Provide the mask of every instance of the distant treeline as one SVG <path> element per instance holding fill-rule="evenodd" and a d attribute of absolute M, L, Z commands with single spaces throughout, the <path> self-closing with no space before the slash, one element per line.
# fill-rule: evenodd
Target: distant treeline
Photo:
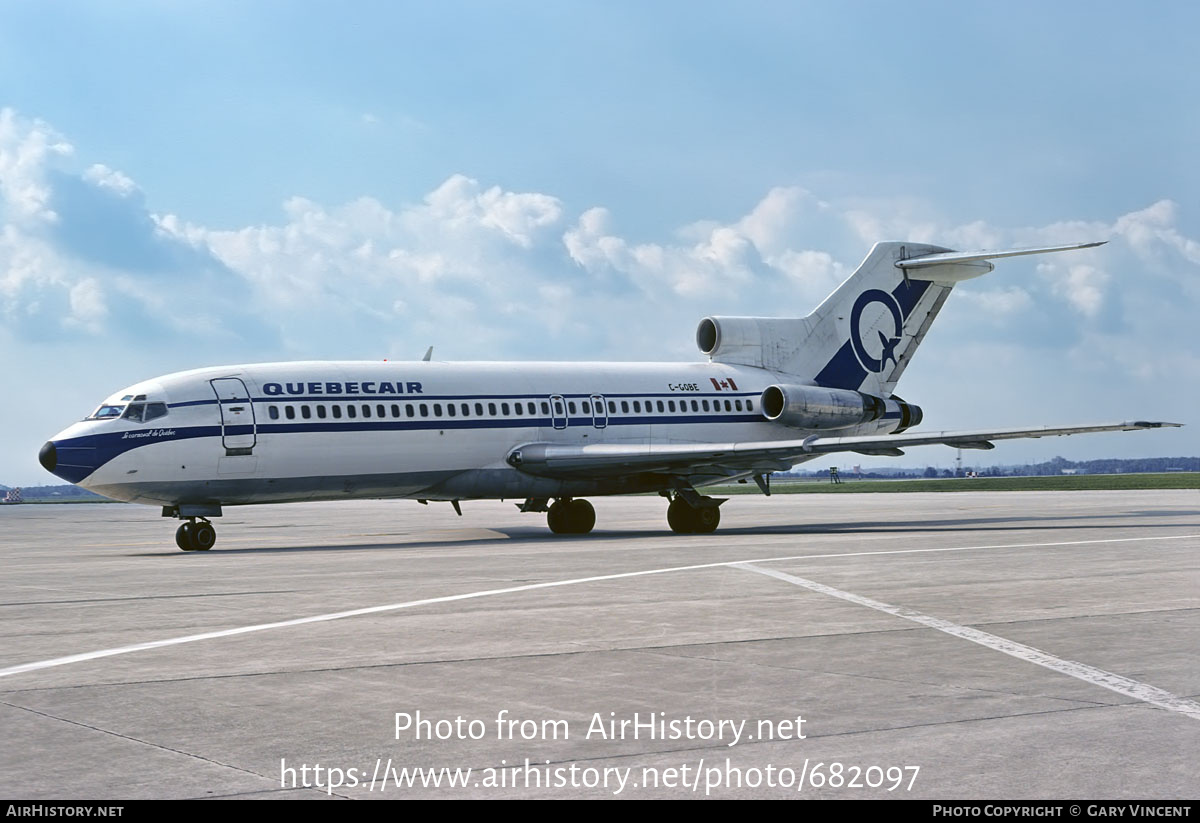
<path fill-rule="evenodd" d="M 108 499 L 82 488 L 72 485 L 52 485 L 48 486 L 34 486 L 20 487 L 23 501 L 48 500 L 69 500 L 73 501 L 90 500 L 104 500 Z M 4 499 L 2 491 L 6 491 L 8 487 L 0 487 L 0 500 Z"/>
<path fill-rule="evenodd" d="M 1129 459 L 1110 458 L 1082 461 L 1071 461 L 1059 456 L 1042 463 L 979 468 L 973 467 L 964 459 L 963 472 L 975 471 L 979 477 L 1020 477 L 1049 476 L 1067 474 L 1112 474 L 1131 473 L 1192 472 L 1200 471 L 1200 457 L 1137 458 Z M 929 467 L 896 471 L 892 469 L 879 471 L 865 470 L 860 475 L 845 467 L 841 470 L 849 476 L 878 479 L 898 479 L 952 477 L 956 475 L 956 469 Z M 828 476 L 828 468 L 810 470 L 800 470 L 791 474 L 801 476 Z"/>

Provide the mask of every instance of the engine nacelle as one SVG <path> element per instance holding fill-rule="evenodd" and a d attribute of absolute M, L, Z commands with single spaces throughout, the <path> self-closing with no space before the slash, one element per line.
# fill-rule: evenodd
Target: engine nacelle
<path fill-rule="evenodd" d="M 701 352 L 715 359 L 731 359 L 738 360 L 748 357 L 759 359 L 762 342 L 762 335 L 760 321 L 768 318 L 740 317 L 706 317 L 699 324 L 696 335 L 697 344 Z"/>
<path fill-rule="evenodd" d="M 879 419 L 886 414 L 888 400 L 851 390 L 799 385 L 771 385 L 762 392 L 760 408 L 767 419 L 789 427 L 813 430 L 848 428 Z"/>

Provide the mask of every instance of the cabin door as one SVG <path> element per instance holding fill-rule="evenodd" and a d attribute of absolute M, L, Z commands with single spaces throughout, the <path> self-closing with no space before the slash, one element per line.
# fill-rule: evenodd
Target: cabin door
<path fill-rule="evenodd" d="M 593 416 L 593 426 L 598 429 L 602 429 L 607 427 L 607 411 L 604 397 L 597 394 L 590 396 Z"/>
<path fill-rule="evenodd" d="M 219 378 L 209 381 L 218 399 L 223 444 L 227 456 L 250 455 L 257 441 L 255 415 L 249 392 L 241 378 Z"/>
<path fill-rule="evenodd" d="M 566 403 L 562 395 L 550 395 L 551 420 L 553 428 L 561 430 L 567 428 L 568 422 Z"/>

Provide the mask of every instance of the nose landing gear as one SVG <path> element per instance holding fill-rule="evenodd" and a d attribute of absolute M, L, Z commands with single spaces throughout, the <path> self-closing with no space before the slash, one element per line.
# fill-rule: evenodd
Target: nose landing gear
<path fill-rule="evenodd" d="M 212 548 L 216 540 L 215 528 L 205 518 L 189 518 L 186 522 L 182 523 L 177 530 L 175 537 L 178 547 L 184 551 L 206 551 Z"/>
<path fill-rule="evenodd" d="M 208 551 L 216 542 L 216 531 L 207 517 L 222 517 L 222 507 L 218 504 L 181 504 L 172 506 L 163 506 L 162 517 L 171 517 L 184 521 L 177 530 L 175 537 L 177 546 L 184 551 Z"/>

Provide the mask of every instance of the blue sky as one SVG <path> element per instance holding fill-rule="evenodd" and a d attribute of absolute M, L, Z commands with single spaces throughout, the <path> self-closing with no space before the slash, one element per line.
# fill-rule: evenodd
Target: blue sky
<path fill-rule="evenodd" d="M 704 314 L 804 314 L 881 239 L 910 239 L 969 248 L 1111 239 L 1101 251 L 1003 263 L 990 276 L 958 287 L 899 388 L 937 429 L 1155 417 L 1194 424 L 1181 431 L 1004 444 L 987 461 L 1200 453 L 1195 414 L 1200 358 L 1193 331 L 1200 288 L 1200 66 L 1193 43 L 1200 16 L 1193 4 L 1045 3 L 229 3 L 207 2 L 0 3 L 0 378 L 9 398 L 0 431 L 0 483 L 48 482 L 35 459 L 40 442 L 121 386 L 149 376 L 207 364 L 281 359 L 418 357 L 431 343 L 443 359 L 695 359 L 693 327 Z M 914 451 L 912 463 L 953 461 L 952 450 Z"/>

